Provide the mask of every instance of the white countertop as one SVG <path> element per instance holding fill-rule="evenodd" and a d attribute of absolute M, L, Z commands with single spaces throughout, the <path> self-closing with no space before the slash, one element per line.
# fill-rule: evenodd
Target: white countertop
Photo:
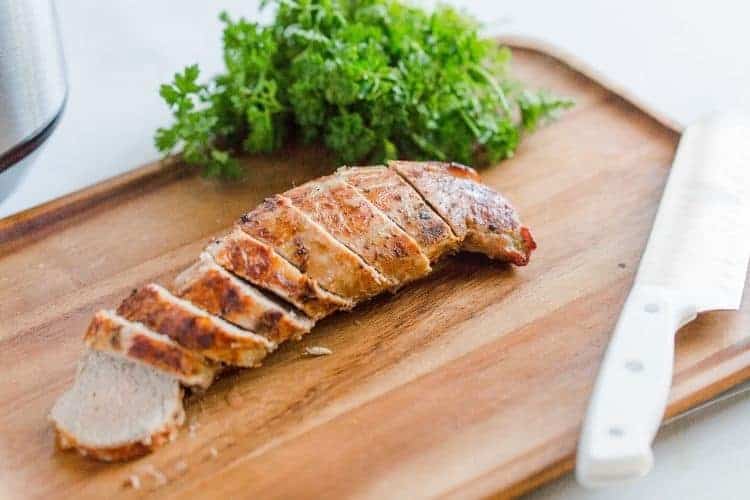
<path fill-rule="evenodd" d="M 198 62 L 208 75 L 220 69 L 220 25 L 216 17 L 222 7 L 234 15 L 257 18 L 257 0 L 183 0 L 179 2 L 67 0 L 57 2 L 70 83 L 69 102 L 58 129 L 37 158 L 25 180 L 11 196 L 0 203 L 0 218 L 104 179 L 159 157 L 151 144 L 154 128 L 168 123 L 168 113 L 157 94 L 158 85 L 187 63 Z M 481 1 L 453 1 L 484 21 L 488 32 L 530 35 L 544 39 L 576 55 L 654 107 L 684 124 L 709 111 L 740 106 L 750 109 L 749 4 L 735 0 L 693 1 L 664 0 L 660 1 L 634 0 L 627 2 L 517 0 L 513 2 Z M 649 476 L 626 486 L 593 492 L 582 491 L 569 476 L 533 493 L 532 498 L 558 499 L 579 498 L 671 498 L 692 499 L 715 498 L 749 498 L 746 473 L 750 455 L 750 397 L 740 396 L 670 426 L 660 433 L 655 449 L 656 467 Z"/>

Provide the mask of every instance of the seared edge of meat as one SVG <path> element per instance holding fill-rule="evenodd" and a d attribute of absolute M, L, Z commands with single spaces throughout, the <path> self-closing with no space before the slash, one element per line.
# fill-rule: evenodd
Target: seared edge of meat
<path fill-rule="evenodd" d="M 211 359 L 232 365 L 248 367 L 258 366 L 267 353 L 275 350 L 275 345 L 267 339 L 254 333 L 239 329 L 235 326 L 196 307 L 188 301 L 176 297 L 162 287 L 152 283 L 134 291 L 130 296 L 121 303 L 116 313 L 128 320 L 141 323 L 155 331 L 168 336 L 184 347 Z"/>
<path fill-rule="evenodd" d="M 84 336 L 84 341 L 89 348 L 106 352 L 149 365 L 176 378 L 186 385 L 207 388 L 212 382 L 217 371 L 217 366 L 199 354 L 184 348 L 165 335 L 159 334 L 138 323 L 127 321 L 112 311 L 100 310 L 94 316 Z"/>
<path fill-rule="evenodd" d="M 289 338 L 299 338 L 313 327 L 314 321 L 284 302 L 267 295 L 250 284 L 235 276 L 214 262 L 213 256 L 204 251 L 196 263 L 181 273 L 174 281 L 173 289 L 177 295 L 203 309 L 245 329 L 252 331 L 267 338 L 274 343 L 280 343 Z"/>
<path fill-rule="evenodd" d="M 388 280 L 349 249 L 334 238 L 325 230 L 300 210 L 288 199 L 280 194 L 268 198 L 254 210 L 242 216 L 238 226 L 249 235 L 271 246 L 280 255 L 326 290 L 345 298 L 358 301 L 377 295 L 391 286 Z"/>
<path fill-rule="evenodd" d="M 274 294 L 291 303 L 315 321 L 340 309 L 350 309 L 356 304 L 352 301 L 323 290 L 317 283 L 280 256 L 268 245 L 252 237 L 239 228 L 235 228 L 231 233 L 213 243 L 206 249 L 220 266 L 255 285 Z"/>
<path fill-rule="evenodd" d="M 451 227 L 456 235 L 462 239 L 461 249 L 482 253 L 491 258 L 511 262 L 520 266 L 527 265 L 531 252 L 537 247 L 528 228 L 522 225 L 514 208 L 502 195 L 488 186 L 480 183 L 478 173 L 469 167 L 454 163 L 418 162 L 391 161 L 388 165 L 402 176 Z"/>
<path fill-rule="evenodd" d="M 394 290 L 429 273 L 430 269 L 429 259 L 424 255 L 414 239 L 402 230 L 354 188 L 334 175 L 314 180 L 284 193 L 295 205 L 319 224 L 335 238 L 360 256 L 366 262 L 392 281 Z"/>
<path fill-rule="evenodd" d="M 444 256 L 458 250 L 460 242 L 449 226 L 399 174 L 383 165 L 363 167 L 341 167 L 335 173 L 356 189 L 374 205 L 390 218 L 397 225 L 414 239 L 431 262 L 435 262 Z"/>

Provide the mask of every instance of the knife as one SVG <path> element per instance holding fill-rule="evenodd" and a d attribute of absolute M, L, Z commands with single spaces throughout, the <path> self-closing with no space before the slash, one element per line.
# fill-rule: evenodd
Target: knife
<path fill-rule="evenodd" d="M 682 136 L 650 236 L 631 290 L 624 305 L 600 368 L 584 421 L 576 461 L 577 481 L 587 487 L 602 486 L 645 475 L 653 465 L 652 442 L 663 416 L 669 394 L 674 354 L 674 337 L 677 330 L 704 311 L 740 308 L 750 252 L 750 117 L 739 114 L 714 114 L 688 127 Z"/>

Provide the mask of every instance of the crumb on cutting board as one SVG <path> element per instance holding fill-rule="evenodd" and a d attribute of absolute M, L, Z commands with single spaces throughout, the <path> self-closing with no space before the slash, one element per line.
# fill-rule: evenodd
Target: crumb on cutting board
<path fill-rule="evenodd" d="M 138 475 L 132 474 L 126 479 L 125 484 L 127 486 L 129 486 L 136 490 L 140 489 L 141 485 L 140 479 Z"/>
<path fill-rule="evenodd" d="M 304 348 L 304 354 L 308 356 L 324 356 L 332 354 L 332 350 L 328 348 L 320 346 L 312 346 Z"/>
<path fill-rule="evenodd" d="M 152 464 L 146 464 L 143 468 L 144 473 L 149 475 L 155 480 L 156 486 L 162 486 L 167 484 L 167 477 L 159 470 Z"/>
<path fill-rule="evenodd" d="M 189 437 L 191 438 L 195 438 L 197 430 L 200 426 L 199 422 L 191 422 L 188 427 Z"/>

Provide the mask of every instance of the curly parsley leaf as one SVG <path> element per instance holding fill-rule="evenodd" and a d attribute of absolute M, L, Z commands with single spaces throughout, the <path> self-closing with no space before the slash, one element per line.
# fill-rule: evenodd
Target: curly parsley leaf
<path fill-rule="evenodd" d="M 563 110 L 568 109 L 573 106 L 572 100 L 559 98 L 552 95 L 545 91 L 532 92 L 525 89 L 517 98 L 517 102 L 521 115 L 521 124 L 524 131 L 534 132 L 539 124 L 547 120 L 553 119 Z"/>
<path fill-rule="evenodd" d="M 222 13 L 225 71 L 206 83 L 199 83 L 200 72 L 196 65 L 189 66 L 160 88 L 160 94 L 173 113 L 173 125 L 156 130 L 155 145 L 162 153 L 180 152 L 186 163 L 203 167 L 204 175 L 235 178 L 242 174 L 236 158 L 242 153 L 274 152 L 290 137 L 322 142 L 344 163 L 375 162 L 396 158 L 453 160 L 478 166 L 511 157 L 524 135 L 571 106 L 572 102 L 544 92 L 527 91 L 509 75 L 510 50 L 479 36 L 477 22 L 444 5 L 431 13 L 395 0 L 268 0 L 262 3 L 276 8 L 273 22 L 264 26 Z"/>

